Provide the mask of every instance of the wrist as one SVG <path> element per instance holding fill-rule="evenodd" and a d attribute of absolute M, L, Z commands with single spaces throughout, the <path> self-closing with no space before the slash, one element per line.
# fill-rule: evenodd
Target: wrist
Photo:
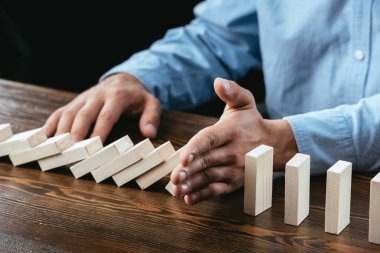
<path fill-rule="evenodd" d="M 284 170 L 286 164 L 298 151 L 296 141 L 291 126 L 288 121 L 280 119 L 282 120 L 265 120 L 264 119 L 267 131 L 266 138 L 266 143 L 274 148 L 274 170 Z"/>

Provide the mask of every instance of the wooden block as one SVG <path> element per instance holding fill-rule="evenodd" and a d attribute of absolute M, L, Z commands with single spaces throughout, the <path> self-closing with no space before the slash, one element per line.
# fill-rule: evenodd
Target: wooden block
<path fill-rule="evenodd" d="M 165 188 L 170 194 L 174 196 L 174 192 L 173 192 L 176 186 L 170 181 L 169 182 L 166 186 Z"/>
<path fill-rule="evenodd" d="M 112 177 L 116 184 L 120 187 L 125 184 L 146 172 L 159 164 L 163 162 L 171 156 L 176 151 L 170 142 L 170 141 L 163 144 L 159 147 L 154 150 L 147 155 L 140 161 L 132 165 L 112 176 Z"/>
<path fill-rule="evenodd" d="M 265 145 L 260 145 L 260 146 L 247 153 L 245 157 L 245 177 L 244 200 L 244 212 L 248 214 L 256 216 L 266 210 L 272 206 L 272 193 L 273 171 L 273 148 L 269 146 Z"/>
<path fill-rule="evenodd" d="M 23 164 L 34 161 L 61 153 L 64 150 L 68 148 L 74 144 L 71 139 L 71 135 L 69 133 L 65 133 L 48 139 L 42 143 L 32 148 L 22 150 L 9 154 L 10 159 L 15 166 Z"/>
<path fill-rule="evenodd" d="M 0 142 L 1 142 L 7 139 L 13 135 L 13 132 L 10 124 L 0 124 Z"/>
<path fill-rule="evenodd" d="M 297 153 L 292 159 L 287 162 L 285 172 L 285 214 L 284 216 L 286 224 L 297 226 L 308 216 L 309 212 L 310 181 L 310 156 L 308 155 Z"/>
<path fill-rule="evenodd" d="M 88 158 L 70 167 L 70 169 L 73 174 L 75 178 L 79 178 L 85 175 L 107 163 L 113 160 L 128 150 L 134 145 L 129 136 L 127 135 L 113 142 L 102 149 Z"/>
<path fill-rule="evenodd" d="M 146 189 L 147 188 L 174 170 L 176 166 L 180 164 L 180 155 L 181 149 L 180 149 L 173 154 L 163 163 L 155 167 L 142 175 L 136 179 L 136 182 L 142 190 Z"/>
<path fill-rule="evenodd" d="M 369 242 L 373 243 L 380 244 L 380 173 L 379 173 L 371 180 L 370 187 L 370 197 L 369 218 Z"/>
<path fill-rule="evenodd" d="M 350 223 L 350 211 L 351 189 L 352 165 L 350 162 L 338 161 L 327 171 L 326 194 L 325 221 L 325 232 L 334 234 L 339 235 L 342 230 Z"/>
<path fill-rule="evenodd" d="M 72 164 L 87 158 L 98 151 L 103 147 L 100 137 L 97 136 L 92 138 L 75 143 L 70 147 L 61 153 L 57 155 L 45 158 L 38 161 L 38 162 L 43 172 L 54 168 Z"/>
<path fill-rule="evenodd" d="M 141 160 L 145 156 L 149 153 L 154 150 L 154 146 L 149 139 L 145 139 L 145 140 L 141 142 L 134 146 L 124 153 L 118 156 L 118 157 L 111 161 L 92 171 L 91 173 L 97 183 L 99 183 L 104 180 L 114 175 L 129 166 Z"/>
<path fill-rule="evenodd" d="M 32 148 L 38 145 L 47 139 L 47 137 L 43 128 L 37 128 L 39 129 L 35 129 L 28 131 L 16 134 L 12 136 L 4 141 L 0 143 L 0 157 L 8 155 L 12 152 L 14 152 L 25 149 Z"/>

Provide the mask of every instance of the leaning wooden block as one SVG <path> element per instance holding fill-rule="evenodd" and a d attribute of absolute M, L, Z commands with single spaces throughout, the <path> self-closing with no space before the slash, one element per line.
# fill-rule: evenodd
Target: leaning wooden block
<path fill-rule="evenodd" d="M 272 206 L 272 191 L 273 169 L 273 147 L 265 145 L 260 145 L 260 146 L 247 153 L 245 157 L 245 177 L 244 200 L 244 212 L 248 214 L 256 216 L 266 210 Z"/>
<path fill-rule="evenodd" d="M 38 162 L 43 172 L 54 168 L 69 165 L 87 158 L 96 152 L 100 150 L 103 146 L 103 145 L 99 136 L 89 139 L 85 140 L 75 143 L 70 147 L 61 153 L 57 155 L 45 158 L 38 161 Z"/>
<path fill-rule="evenodd" d="M 297 153 L 292 159 L 287 162 L 285 170 L 285 223 L 292 225 L 297 226 L 308 216 L 309 212 L 310 181 L 310 156 L 308 155 Z"/>
<path fill-rule="evenodd" d="M 373 243 L 380 244 L 380 173 L 379 173 L 371 180 L 370 187 L 370 197 L 369 218 L 369 242 Z"/>
<path fill-rule="evenodd" d="M 0 142 L 1 142 L 7 139 L 13 135 L 13 132 L 10 124 L 0 124 Z"/>
<path fill-rule="evenodd" d="M 155 167 L 142 175 L 136 179 L 136 182 L 142 190 L 146 189 L 147 188 L 174 170 L 176 166 L 180 164 L 180 155 L 181 149 L 172 154 L 164 163 L 163 163 Z"/>
<path fill-rule="evenodd" d="M 352 165 L 350 162 L 342 161 L 338 161 L 327 171 L 326 194 L 325 221 L 325 232 L 326 232 L 338 235 L 350 222 L 350 211 L 351 189 Z"/>
<path fill-rule="evenodd" d="M 170 194 L 174 196 L 174 190 L 176 186 L 170 181 L 169 182 L 166 186 L 165 188 Z"/>
<path fill-rule="evenodd" d="M 60 153 L 74 144 L 71 139 L 71 135 L 68 133 L 64 133 L 66 134 L 59 135 L 48 139 L 42 143 L 35 147 L 18 151 L 10 154 L 9 156 L 12 162 L 16 166 L 22 164 L 28 163 L 34 161 L 47 157 L 59 154 Z"/>
<path fill-rule="evenodd" d="M 108 145 L 99 151 L 88 158 L 70 167 L 70 169 L 73 174 L 75 178 L 79 178 L 85 175 L 107 163 L 113 160 L 128 150 L 134 145 L 129 136 L 127 135 L 119 139 Z"/>
<path fill-rule="evenodd" d="M 176 151 L 170 142 L 166 142 L 148 154 L 140 161 L 132 165 L 112 176 L 113 179 L 118 186 L 119 187 L 125 184 L 139 176 L 148 171 L 159 164 L 163 162 L 167 159 Z"/>
<path fill-rule="evenodd" d="M 99 183 L 104 180 L 114 175 L 120 171 L 133 164 L 140 160 L 149 153 L 154 150 L 154 147 L 148 138 L 133 147 L 113 160 L 90 172 L 97 183 Z"/>
<path fill-rule="evenodd" d="M 35 147 L 47 139 L 47 137 L 43 128 L 37 128 L 39 129 L 35 129 L 20 133 L 14 135 L 4 141 L 0 143 L 0 157 L 8 155 L 12 152 L 16 152 L 17 151 Z"/>

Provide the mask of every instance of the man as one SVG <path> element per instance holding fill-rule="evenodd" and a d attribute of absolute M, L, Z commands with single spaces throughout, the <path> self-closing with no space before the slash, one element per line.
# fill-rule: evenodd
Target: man
<path fill-rule="evenodd" d="M 356 171 L 374 171 L 380 168 L 380 148 L 376 145 L 380 140 L 380 0 L 356 1 L 318 1 L 208 0 L 195 7 L 196 18 L 188 26 L 170 30 L 163 39 L 154 43 L 150 49 L 136 54 L 104 75 L 100 83 L 80 95 L 69 104 L 55 112 L 47 121 L 46 128 L 50 135 L 70 131 L 77 140 L 83 139 L 94 122 L 95 126 L 92 135 L 99 135 L 104 140 L 122 113 L 141 114 L 140 129 L 145 136 L 152 138 L 156 136 L 162 106 L 177 109 L 191 108 L 212 98 L 215 94 L 227 103 L 225 111 L 216 124 L 201 131 L 189 141 L 181 154 L 182 163 L 171 173 L 171 181 L 176 185 L 175 194 L 184 197 L 186 203 L 193 204 L 210 197 L 233 191 L 244 184 L 244 153 L 264 143 L 275 147 L 275 169 L 282 170 L 286 162 L 298 151 L 312 156 L 312 173 L 317 174 L 324 173 L 329 166 L 339 159 L 352 162 Z M 264 120 L 256 109 L 253 95 L 232 81 L 246 74 L 252 68 L 260 68 L 264 72 L 266 87 L 266 104 L 271 120 Z"/>

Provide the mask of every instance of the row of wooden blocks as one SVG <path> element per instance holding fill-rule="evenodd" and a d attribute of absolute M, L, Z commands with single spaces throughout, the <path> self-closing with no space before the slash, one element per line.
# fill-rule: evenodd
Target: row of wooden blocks
<path fill-rule="evenodd" d="M 176 151 L 169 141 L 155 148 L 148 138 L 134 146 L 128 135 L 104 147 L 99 137 L 88 139 L 73 144 L 69 133 L 48 138 L 42 128 L 32 130 L 13 135 L 11 124 L 0 124 L 0 157 L 9 155 L 11 161 L 15 166 L 31 162 L 37 161 L 42 170 L 46 171 L 63 166 L 69 166 L 75 178 L 80 178 L 90 172 L 97 183 L 111 177 L 119 187 L 134 179 L 141 189 L 145 189 L 170 173 L 180 162 L 180 150 Z M 273 148 L 265 145 L 261 145 L 245 155 L 245 167 L 244 212 L 256 216 L 272 206 L 273 162 Z M 338 234 L 350 223 L 350 211 L 352 164 L 344 161 L 338 161 L 327 172 L 325 220 L 325 232 Z M 297 154 L 286 164 L 285 173 L 285 223 L 297 226 L 309 215 L 310 179 L 310 156 L 303 154 Z M 380 243 L 380 190 L 380 172 L 371 182 L 369 224 L 369 242 Z M 171 193 L 175 187 L 170 181 L 165 188 Z"/>
<path fill-rule="evenodd" d="M 0 124 L 0 157 L 8 155 L 14 167 L 31 162 L 37 161 L 42 171 L 46 171 L 63 166 L 69 166 L 75 178 L 79 178 L 89 173 L 91 173 L 96 182 L 99 183 L 111 177 L 119 187 L 134 179 L 141 189 L 147 188 L 168 174 L 180 163 L 179 158 L 179 149 L 177 152 L 169 141 L 156 148 L 153 145 L 148 138 L 139 143 L 134 145 L 129 136 L 125 136 L 118 140 L 104 147 L 99 137 L 95 137 L 75 143 L 72 141 L 70 133 L 62 134 L 51 138 L 47 138 L 44 129 L 40 128 L 20 133 L 14 135 L 10 124 Z"/>
<path fill-rule="evenodd" d="M 268 209 L 272 206 L 273 159 L 273 147 L 262 145 L 246 154 L 245 163 L 244 212 L 251 215 L 256 216 Z M 339 235 L 340 233 L 350 222 L 351 183 L 352 177 L 352 163 L 344 161 L 338 161 L 331 167 L 327 171 L 325 214 L 325 232 Z M 285 203 L 284 222 L 291 225 L 298 226 L 309 214 L 310 180 L 310 156 L 298 153 L 292 159 L 287 162 L 285 170 Z M 369 235 L 369 242 L 380 244 L 380 172 L 371 180 L 370 187 Z"/>

